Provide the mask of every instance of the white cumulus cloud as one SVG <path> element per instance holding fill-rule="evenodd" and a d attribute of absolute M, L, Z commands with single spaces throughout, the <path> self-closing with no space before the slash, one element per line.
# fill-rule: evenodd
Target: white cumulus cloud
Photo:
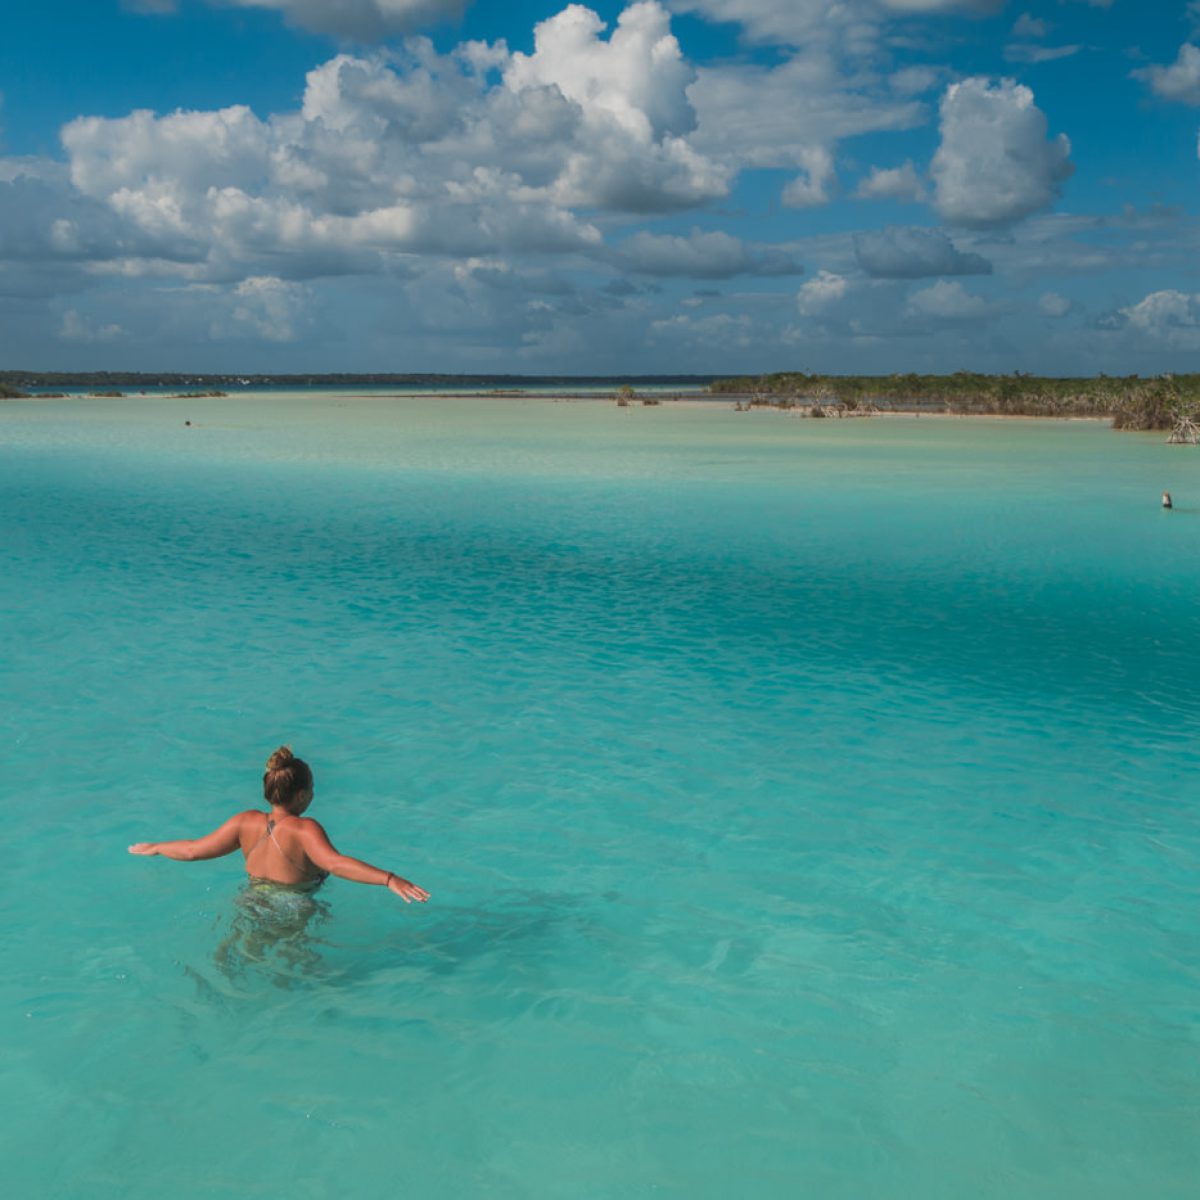
<path fill-rule="evenodd" d="M 742 348 L 752 344 L 753 322 L 749 316 L 722 313 L 704 317 L 695 317 L 683 315 L 652 321 L 647 338 L 652 343 L 676 343 L 679 348 L 692 348 L 710 352 L 717 346 L 723 355 L 730 348 Z"/>
<path fill-rule="evenodd" d="M 106 205 L 78 194 L 58 172 L 50 171 L 43 176 L 18 175 L 9 181 L 0 181 L 0 261 L 45 261 L 49 259 L 83 263 L 107 257 L 115 252 L 152 254 L 165 251 L 167 247 L 135 231 Z"/>
<path fill-rule="evenodd" d="M 786 206 L 797 208 L 822 206 L 830 201 L 832 187 L 835 182 L 835 170 L 833 156 L 826 147 L 817 145 L 801 150 L 798 156 L 804 173 L 788 183 L 783 190 L 782 201 Z"/>
<path fill-rule="evenodd" d="M 1073 306 L 1070 300 L 1055 292 L 1049 291 L 1040 296 L 1037 303 L 1039 311 L 1044 315 L 1056 319 L 1065 316 L 1072 310 Z"/>
<path fill-rule="evenodd" d="M 857 198 L 917 202 L 925 200 L 925 190 L 912 162 L 907 161 L 899 167 L 891 168 L 874 167 L 868 176 L 860 182 L 854 194 Z"/>
<path fill-rule="evenodd" d="M 973 320 L 984 316 L 990 310 L 987 302 L 980 297 L 968 292 L 959 282 L 941 280 L 929 287 L 915 292 L 909 296 L 905 306 L 906 314 L 913 317 L 952 321 Z"/>
<path fill-rule="evenodd" d="M 234 290 L 230 317 L 235 325 L 244 327 L 249 334 L 274 342 L 290 342 L 296 339 L 309 295 L 307 287 L 272 277 L 255 276 L 242 281 Z"/>
<path fill-rule="evenodd" d="M 126 331 L 117 323 L 98 324 L 74 309 L 68 309 L 64 314 L 58 336 L 65 341 L 93 344 L 112 342 L 126 337 Z"/>
<path fill-rule="evenodd" d="M 633 273 L 665 277 L 675 276 L 702 279 L 723 279 L 741 275 L 773 276 L 799 274 L 803 269 L 793 256 L 770 247 L 754 247 L 722 231 L 704 232 L 694 228 L 688 236 L 658 235 L 643 231 L 626 240 L 619 249 L 618 262 Z"/>
<path fill-rule="evenodd" d="M 1165 289 L 1148 294 L 1136 304 L 1118 310 L 1119 317 L 1128 327 L 1176 349 L 1193 350 L 1200 349 L 1200 294 L 1190 294 L 1171 289 Z"/>
<path fill-rule="evenodd" d="M 698 122 L 687 92 L 696 75 L 670 30 L 670 16 L 657 0 L 641 0 L 623 11 L 610 38 L 605 41 L 603 21 L 592 11 L 576 3 L 536 27 L 534 54 L 514 53 L 504 73 L 504 88 L 513 99 L 541 116 L 547 104 L 566 103 L 580 130 L 573 146 L 563 147 L 565 164 L 552 188 L 555 198 L 565 205 L 595 206 L 643 212 L 685 207 L 726 194 L 732 170 L 695 149 L 687 138 Z"/>
<path fill-rule="evenodd" d="M 797 297 L 798 311 L 805 316 L 813 316 L 823 312 L 846 296 L 849 286 L 847 279 L 833 272 L 823 270 L 815 277 L 800 288 Z"/>
<path fill-rule="evenodd" d="M 856 259 L 864 271 L 875 278 L 912 279 L 925 277 L 991 274 L 993 265 L 980 255 L 958 250 L 947 235 L 939 230 L 916 227 L 889 226 L 880 231 L 857 234 L 853 239 Z"/>
<path fill-rule="evenodd" d="M 1156 94 L 1164 99 L 1195 106 L 1200 104 L 1200 47 L 1190 43 L 1184 43 L 1179 51 L 1175 62 L 1167 66 L 1155 65 L 1133 71 L 1132 76 L 1147 83 Z"/>
<path fill-rule="evenodd" d="M 645 139 L 689 133 L 695 126 L 695 115 L 685 93 L 696 73 L 684 58 L 678 41 L 670 31 L 669 15 L 656 0 L 641 0 L 623 11 L 611 38 L 603 40 L 605 26 L 596 13 L 577 3 L 536 26 L 534 54 L 514 53 L 505 73 L 505 83 L 515 92 L 551 85 L 597 118 L 608 117 L 635 136 Z"/>
<path fill-rule="evenodd" d="M 985 78 L 974 77 L 949 86 L 940 104 L 941 143 L 929 168 L 935 183 L 935 206 L 944 219 L 953 224 L 980 228 L 1005 226 L 1050 206 L 1059 194 L 1060 186 L 1075 170 L 1069 160 L 1070 142 L 1064 134 L 1047 139 L 1048 124 L 1030 89 L 1007 79 L 994 83 Z"/>

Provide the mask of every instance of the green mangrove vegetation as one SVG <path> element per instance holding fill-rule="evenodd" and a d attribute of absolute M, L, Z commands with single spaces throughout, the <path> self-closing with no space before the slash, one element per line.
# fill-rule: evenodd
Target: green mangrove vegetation
<path fill-rule="evenodd" d="M 962 371 L 947 375 L 896 374 L 884 376 L 827 375 L 792 372 L 716 380 L 712 385 L 713 394 L 746 399 L 747 406 L 767 405 L 829 415 L 865 414 L 875 411 L 907 411 L 989 415 L 1112 418 L 1114 428 L 1138 430 L 1173 430 L 1182 422 L 1200 421 L 1200 374 L 1153 376 L 1044 377 L 1017 372 L 1001 376 Z"/>

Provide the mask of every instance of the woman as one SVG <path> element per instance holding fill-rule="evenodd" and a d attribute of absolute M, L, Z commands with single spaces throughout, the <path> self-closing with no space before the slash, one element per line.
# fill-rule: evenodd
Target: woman
<path fill-rule="evenodd" d="M 358 883 L 382 885 L 407 902 L 428 900 L 429 893 L 404 878 L 336 851 L 319 822 L 302 816 L 313 799 L 313 775 L 307 763 L 293 756 L 289 747 L 282 747 L 269 758 L 263 780 L 264 797 L 272 810 L 269 815 L 255 809 L 236 814 L 207 836 L 198 839 L 140 843 L 129 846 L 129 853 L 148 856 L 161 855 L 177 860 L 194 861 L 221 857 L 241 848 L 251 885 L 283 887 L 295 891 L 314 891 L 330 873 Z"/>

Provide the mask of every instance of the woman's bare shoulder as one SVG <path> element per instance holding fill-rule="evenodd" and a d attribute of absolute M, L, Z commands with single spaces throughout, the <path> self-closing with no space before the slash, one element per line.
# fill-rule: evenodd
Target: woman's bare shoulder
<path fill-rule="evenodd" d="M 233 826 L 240 836 L 252 836 L 256 828 L 255 817 L 265 822 L 265 815 L 260 810 L 250 809 L 236 813 L 230 818 L 228 823 Z"/>

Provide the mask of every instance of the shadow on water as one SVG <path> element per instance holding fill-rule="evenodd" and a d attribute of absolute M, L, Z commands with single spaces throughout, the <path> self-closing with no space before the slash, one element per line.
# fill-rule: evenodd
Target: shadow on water
<path fill-rule="evenodd" d="M 410 964 L 430 973 L 443 976 L 474 965 L 487 958 L 504 958 L 513 966 L 530 965 L 556 953 L 560 936 L 576 933 L 591 922 L 585 911 L 591 898 L 570 894 L 523 891 L 499 896 L 494 905 L 485 908 L 465 907 L 444 909 L 436 921 L 422 927 L 403 931 L 390 940 L 391 948 L 402 949 Z"/>

